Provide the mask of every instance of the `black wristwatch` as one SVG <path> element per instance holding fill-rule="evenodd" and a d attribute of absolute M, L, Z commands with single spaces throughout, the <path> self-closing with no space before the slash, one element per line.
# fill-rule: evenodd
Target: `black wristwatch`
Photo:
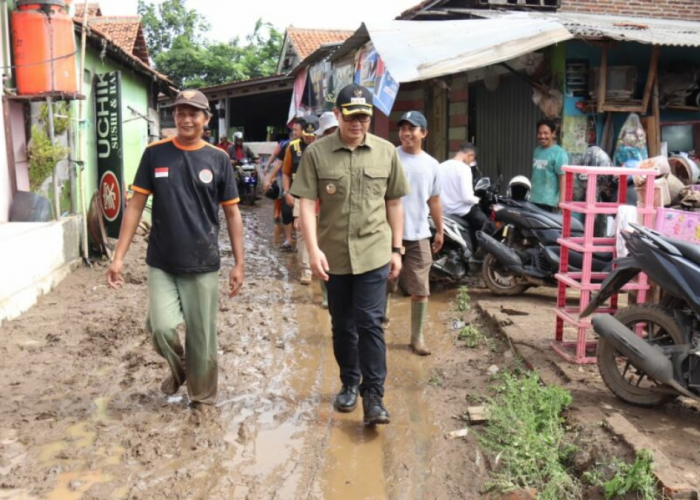
<path fill-rule="evenodd" d="M 392 253 L 397 253 L 403 256 L 405 253 L 405 247 L 401 246 L 402 247 L 392 247 Z"/>

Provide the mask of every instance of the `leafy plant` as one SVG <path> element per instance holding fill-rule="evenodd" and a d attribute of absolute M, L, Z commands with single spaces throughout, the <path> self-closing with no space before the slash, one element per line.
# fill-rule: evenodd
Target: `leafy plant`
<path fill-rule="evenodd" d="M 457 311 L 462 312 L 469 312 L 471 309 L 471 298 L 468 292 L 468 288 L 465 286 L 461 286 L 459 289 L 456 300 L 456 307 Z"/>
<path fill-rule="evenodd" d="M 647 450 L 641 450 L 637 455 L 634 463 L 630 465 L 624 462 L 618 462 L 615 464 L 617 471 L 613 478 L 603 484 L 605 492 L 606 499 L 622 498 L 631 493 L 637 493 L 636 498 L 643 500 L 655 500 L 661 498 L 658 491 L 657 485 L 657 481 L 653 474 L 653 458 Z"/>
<path fill-rule="evenodd" d="M 566 430 L 562 413 L 572 402 L 571 395 L 561 387 L 543 387 L 536 373 L 531 373 L 521 379 L 505 372 L 497 396 L 488 404 L 490 418 L 486 428 L 480 438 L 481 446 L 498 456 L 501 466 L 495 474 L 491 486 L 501 491 L 507 491 L 523 488 L 536 488 L 539 492 L 538 499 L 545 500 L 577 499 L 582 496 L 579 481 L 569 474 L 564 464 L 572 449 L 565 443 Z"/>
<path fill-rule="evenodd" d="M 67 155 L 68 149 L 58 144 L 52 144 L 46 132 L 41 128 L 35 125 L 32 128 L 30 141 L 27 148 L 27 154 L 30 166 L 29 171 L 30 189 L 35 192 L 40 188 L 46 179 L 50 177 L 53 173 L 57 163 Z"/>
<path fill-rule="evenodd" d="M 474 348 L 478 345 L 478 341 L 482 338 L 482 334 L 480 330 L 476 327 L 472 325 L 465 325 L 460 331 L 458 335 L 458 340 L 465 341 L 465 345 L 470 348 Z"/>
<path fill-rule="evenodd" d="M 65 133 L 68 129 L 70 122 L 70 109 L 68 103 L 65 101 L 61 101 L 53 104 L 54 122 L 54 132 L 55 136 L 59 136 Z M 39 106 L 39 112 L 38 119 L 44 124 L 48 124 L 48 105 L 44 103 Z"/>

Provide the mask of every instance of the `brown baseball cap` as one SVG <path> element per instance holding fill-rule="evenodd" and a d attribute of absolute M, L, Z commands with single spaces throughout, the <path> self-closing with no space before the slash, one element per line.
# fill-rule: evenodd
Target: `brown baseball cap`
<path fill-rule="evenodd" d="M 200 91 L 191 89 L 187 89 L 178 93 L 173 103 L 165 107 L 174 107 L 180 105 L 188 105 L 202 110 L 209 111 L 209 102 L 206 96 Z"/>

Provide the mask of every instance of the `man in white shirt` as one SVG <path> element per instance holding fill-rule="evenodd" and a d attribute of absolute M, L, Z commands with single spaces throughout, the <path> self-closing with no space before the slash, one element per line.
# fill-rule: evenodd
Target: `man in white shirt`
<path fill-rule="evenodd" d="M 425 322 L 430 292 L 429 279 L 432 257 L 431 251 L 437 253 L 441 249 L 443 242 L 443 225 L 440 199 L 439 162 L 422 149 L 428 126 L 425 116 L 417 111 L 408 111 L 398 122 L 401 145 L 397 150 L 411 188 L 410 193 L 402 198 L 404 209 L 404 222 L 403 243 L 404 249 L 403 268 L 399 278 L 404 288 L 411 296 L 411 337 L 410 346 L 414 353 L 425 357 L 431 353 L 424 341 L 423 327 Z M 436 228 L 436 234 L 432 247 L 430 243 L 431 232 L 428 221 L 428 214 L 433 218 Z"/>
<path fill-rule="evenodd" d="M 471 166 L 475 164 L 476 152 L 474 145 L 469 142 L 464 142 L 461 146 L 453 159 L 443 162 L 440 166 L 441 200 L 444 213 L 448 215 L 455 215 L 464 219 L 469 225 L 473 252 L 477 246 L 475 235 L 477 231 L 481 230 L 487 218 L 478 206 L 479 199 L 474 193 Z"/>

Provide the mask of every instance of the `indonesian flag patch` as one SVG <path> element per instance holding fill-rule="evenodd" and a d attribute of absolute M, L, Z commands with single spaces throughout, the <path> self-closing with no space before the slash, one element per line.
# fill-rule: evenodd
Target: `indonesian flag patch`
<path fill-rule="evenodd" d="M 159 168 L 155 168 L 155 177 L 158 178 L 169 177 L 169 168 L 167 167 L 161 167 Z"/>

